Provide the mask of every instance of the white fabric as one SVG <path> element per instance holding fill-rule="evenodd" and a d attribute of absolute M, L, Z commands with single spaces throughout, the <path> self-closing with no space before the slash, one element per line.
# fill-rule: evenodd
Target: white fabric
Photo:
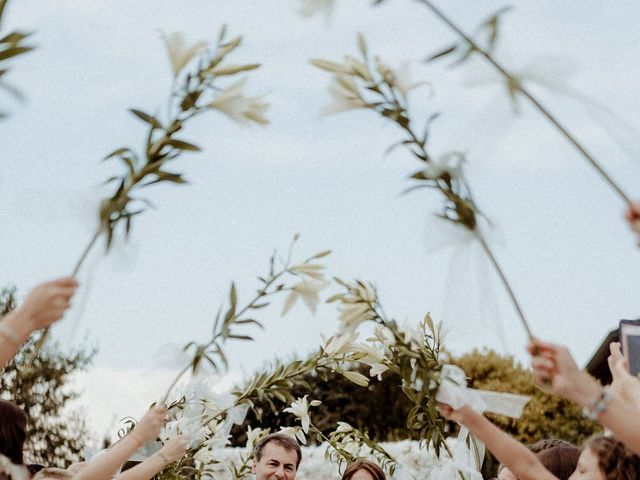
<path fill-rule="evenodd" d="M 516 418 L 520 417 L 525 406 L 530 400 L 529 396 L 507 393 L 496 392 L 467 388 L 466 376 L 463 370 L 458 366 L 447 364 L 442 367 L 441 374 L 441 382 L 436 397 L 438 402 L 447 404 L 456 410 L 466 405 L 480 413 L 489 412 Z M 438 464 L 429 477 L 433 480 L 449 480 L 455 477 L 457 471 L 467 480 L 481 480 L 482 476 L 479 472 L 484 458 L 485 450 L 484 444 L 474 437 L 464 425 L 450 447 L 451 457 L 446 451 L 441 454 Z"/>

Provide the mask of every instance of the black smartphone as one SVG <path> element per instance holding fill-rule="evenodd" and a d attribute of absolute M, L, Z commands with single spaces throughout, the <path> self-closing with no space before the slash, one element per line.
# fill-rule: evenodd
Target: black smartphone
<path fill-rule="evenodd" d="M 626 359 L 629 369 L 630 374 L 636 376 L 640 371 L 640 320 L 621 320 L 619 330 L 621 344 L 623 353 Z"/>

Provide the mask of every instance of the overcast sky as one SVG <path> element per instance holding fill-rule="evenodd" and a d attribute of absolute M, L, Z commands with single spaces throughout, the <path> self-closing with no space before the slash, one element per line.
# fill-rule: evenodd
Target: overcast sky
<path fill-rule="evenodd" d="M 110 418 L 136 414 L 162 391 L 170 372 L 160 371 L 156 353 L 167 342 L 183 343 L 208 336 L 216 311 L 235 280 L 242 300 L 251 296 L 274 248 L 286 249 L 294 233 L 299 232 L 298 257 L 332 248 L 326 262 L 330 275 L 373 281 L 388 312 L 401 321 L 418 321 L 428 310 L 450 330 L 444 345 L 457 353 L 487 346 L 523 357 L 525 336 L 496 278 L 475 246 L 460 247 L 432 216 L 440 207 L 439 197 L 423 192 L 401 195 L 417 165 L 400 149 L 385 157 L 386 148 L 401 137 L 395 126 L 364 110 L 321 118 L 319 112 L 328 102 L 329 75 L 310 66 L 309 58 L 339 59 L 345 54 L 356 54 L 356 31 L 365 34 L 371 50 L 395 66 L 410 60 L 414 79 L 431 82 L 435 94 L 429 98 L 429 89 L 415 90 L 410 98 L 416 118 L 438 111 L 443 115 L 432 129 L 433 149 L 464 148 L 470 156 L 466 171 L 480 206 L 498 226 L 491 239 L 537 336 L 569 344 L 579 362 L 586 362 L 609 330 L 622 318 L 635 318 L 640 310 L 637 288 L 640 272 L 640 253 L 622 218 L 624 205 L 575 151 L 523 101 L 516 117 L 498 84 L 489 82 L 491 71 L 479 64 L 454 70 L 420 61 L 456 38 L 421 5 L 410 0 L 389 0 L 375 9 L 365 0 L 338 0 L 332 16 L 301 17 L 297 0 L 181 1 L 22 0 L 10 2 L 3 28 L 33 31 L 34 52 L 16 60 L 7 79 L 27 96 L 26 104 L 15 103 L 3 92 L 0 101 L 13 115 L 0 124 L 0 285 L 16 284 L 22 293 L 45 279 L 69 273 L 91 234 L 89 202 L 95 186 L 118 170 L 115 164 L 100 164 L 100 159 L 118 146 L 143 144 L 145 126 L 126 111 L 132 107 L 156 113 L 165 104 L 172 76 L 160 32 L 183 31 L 189 41 L 214 40 L 222 23 L 245 39 L 231 63 L 260 62 L 263 68 L 248 75 L 247 93 L 265 96 L 271 104 L 268 127 L 242 127 L 214 112 L 192 122 L 183 136 L 204 148 L 202 154 L 186 155 L 174 165 L 190 180 L 190 186 L 149 188 L 148 195 L 158 208 L 139 217 L 128 244 L 83 271 L 77 305 L 56 332 L 65 345 L 88 342 L 99 347 L 85 397 L 96 426 L 106 428 Z M 618 119 L 640 126 L 638 1 L 587 2 L 512 2 L 516 8 L 506 16 L 498 57 L 515 70 L 533 72 L 555 87 L 555 92 L 534 83 L 530 88 L 563 120 L 632 196 L 639 197 L 640 163 L 624 153 L 640 150 L 632 130 L 622 130 Z M 313 317 L 300 305 L 280 319 L 281 300 L 260 315 L 266 327 L 251 344 L 230 344 L 231 379 L 250 373 L 271 359 L 305 355 L 337 328 L 334 305 L 323 305 Z M 469 32 L 502 3 L 457 0 L 439 3 Z M 559 91 L 568 88 L 616 112 L 617 120 Z M 606 132 L 625 132 L 617 145 Z M 459 248 L 434 248 L 452 242 Z"/>

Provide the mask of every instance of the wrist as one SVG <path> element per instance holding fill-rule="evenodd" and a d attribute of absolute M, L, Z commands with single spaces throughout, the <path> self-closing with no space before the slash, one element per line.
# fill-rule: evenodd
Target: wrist
<path fill-rule="evenodd" d="M 153 456 L 155 456 L 158 460 L 160 464 L 164 467 L 172 463 L 172 461 L 162 450 L 158 450 Z"/>
<path fill-rule="evenodd" d="M 577 375 L 570 382 L 565 392 L 561 392 L 564 396 L 574 401 L 583 407 L 587 406 L 594 397 L 600 394 L 602 388 L 600 384 L 585 372 L 581 372 Z"/>
<path fill-rule="evenodd" d="M 147 443 L 145 439 L 137 432 L 136 433 L 135 429 L 128 433 L 127 438 L 128 438 L 136 445 L 136 449 L 138 449 L 142 447 L 145 443 Z"/>
<path fill-rule="evenodd" d="M 457 410 L 458 416 L 458 422 L 462 424 L 466 424 L 468 422 L 473 419 L 474 415 L 480 415 L 472 409 L 467 403 Z"/>
<path fill-rule="evenodd" d="M 18 309 L 7 314 L 0 323 L 5 334 L 5 336 L 10 337 L 13 341 L 18 343 L 18 346 L 23 345 L 30 336 L 33 330 L 30 325 L 30 323 L 24 314 Z"/>

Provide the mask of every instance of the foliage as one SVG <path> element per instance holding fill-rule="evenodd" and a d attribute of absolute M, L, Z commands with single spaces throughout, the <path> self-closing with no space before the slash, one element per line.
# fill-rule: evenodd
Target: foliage
<path fill-rule="evenodd" d="M 534 337 L 517 299 L 504 273 L 478 225 L 481 214 L 473 198 L 470 187 L 463 173 L 464 154 L 460 151 L 452 150 L 436 157 L 430 150 L 429 139 L 431 124 L 440 114 L 432 114 L 426 121 L 422 132 L 417 128 L 409 113 L 408 95 L 410 91 L 420 86 L 426 82 L 411 83 L 407 69 L 393 70 L 378 57 L 371 58 L 363 35 L 358 35 L 360 59 L 347 55 L 342 63 L 326 60 L 312 60 L 314 66 L 334 74 L 334 83 L 329 89 L 334 102 L 325 109 L 325 113 L 336 113 L 354 109 L 368 109 L 394 122 L 403 131 L 405 138 L 391 146 L 388 152 L 402 145 L 422 166 L 409 177 L 414 184 L 406 192 L 425 188 L 439 192 L 445 201 L 439 217 L 469 231 L 480 244 L 500 278 L 529 338 Z"/>
<path fill-rule="evenodd" d="M 106 236 L 106 247 L 108 251 L 118 227 L 122 227 L 125 237 L 129 235 L 133 219 L 154 205 L 146 199 L 139 197 L 140 191 L 156 184 L 187 184 L 181 173 L 166 170 L 168 164 L 186 152 L 200 152 L 199 147 L 176 136 L 190 119 L 207 111 L 218 110 L 236 121 L 263 124 L 269 123 L 263 115 L 269 105 L 256 97 L 245 97 L 241 92 L 244 80 L 222 90 L 218 79 L 257 69 L 260 64 L 230 65 L 221 64 L 241 43 L 241 37 L 226 40 L 226 28 L 222 27 L 215 49 L 211 52 L 205 50 L 206 44 L 199 43 L 186 48 L 182 36 L 176 32 L 165 40 L 174 76 L 165 122 L 156 116 L 135 109 L 129 111 L 148 126 L 144 152 L 140 154 L 130 147 L 121 147 L 107 155 L 104 160 L 116 159 L 120 161 L 124 169 L 122 174 L 110 177 L 104 184 L 115 182 L 117 186 L 111 196 L 102 200 L 99 213 L 99 226 L 83 251 L 73 270 L 73 276 L 77 274 L 92 248 L 102 236 Z M 48 330 L 46 330 L 35 352 L 35 356 L 46 341 Z"/>
<path fill-rule="evenodd" d="M 9 72 L 9 68 L 5 66 L 7 60 L 31 51 L 35 47 L 25 44 L 25 41 L 30 34 L 18 31 L 13 31 L 6 34 L 0 35 L 0 88 L 11 94 L 16 98 L 20 100 L 22 96 L 18 90 L 3 82 L 3 77 Z M 3 15 L 7 6 L 8 0 L 0 0 L 0 28 L 2 24 Z M 5 112 L 0 111 L 0 119 L 6 116 Z"/>
<path fill-rule="evenodd" d="M 307 395 L 322 402 L 314 411 L 314 424 L 325 435 L 329 435 L 341 420 L 366 433 L 375 441 L 394 441 L 408 438 L 409 433 L 406 427 L 406 416 L 413 405 L 400 389 L 401 379 L 398 374 L 391 372 L 386 375 L 384 381 L 371 381 L 367 387 L 358 386 L 338 373 L 328 372 L 326 381 L 320 378 L 313 370 L 301 376 L 301 384 L 294 384 L 290 392 L 295 399 Z M 266 402 L 257 401 L 255 405 L 256 412 L 250 411 L 243 425 L 237 426 L 232 431 L 232 446 L 240 446 L 246 443 L 246 431 L 248 426 L 277 429 L 292 425 L 295 419 L 291 413 L 283 413 L 284 403 L 278 402 L 274 411 Z M 364 375 L 368 374 L 369 367 L 363 365 L 353 366 L 354 370 Z"/>
<path fill-rule="evenodd" d="M 34 361 L 33 368 L 25 369 L 18 368 L 25 359 L 32 356 L 38 339 L 37 334 L 25 344 L 12 362 L 8 364 L 0 377 L 0 397 L 14 403 L 24 410 L 29 419 L 25 452 L 25 461 L 50 466 L 63 466 L 82 460 L 84 451 L 89 435 L 82 412 L 68 410 L 69 403 L 78 397 L 78 393 L 69 387 L 69 380 L 71 375 L 86 368 L 96 351 L 81 350 L 70 352 L 63 352 L 54 344 L 50 344 Z M 0 297 L 0 311 L 3 315 L 15 307 L 15 289 L 4 289 Z"/>

